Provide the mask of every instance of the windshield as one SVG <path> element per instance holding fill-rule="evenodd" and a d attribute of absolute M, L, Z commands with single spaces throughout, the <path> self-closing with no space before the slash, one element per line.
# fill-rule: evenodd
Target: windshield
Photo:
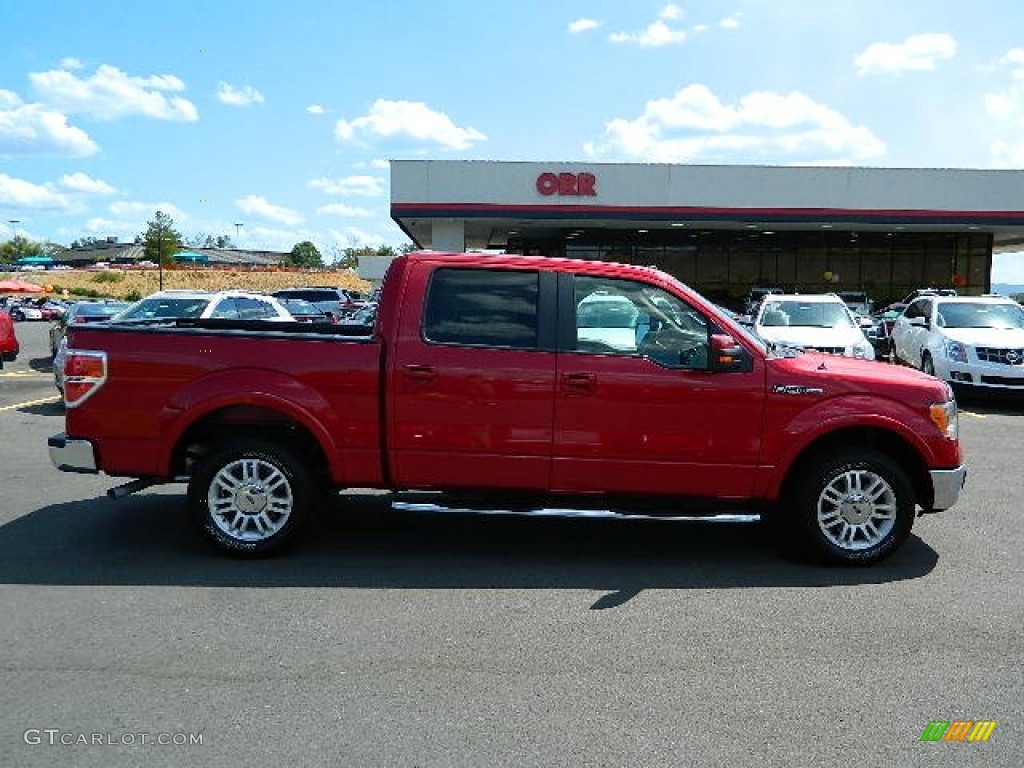
<path fill-rule="evenodd" d="M 940 326 L 948 328 L 973 328 L 1018 329 L 1024 328 L 1024 308 L 1017 304 L 1005 303 L 958 303 L 941 303 L 938 308 L 937 321 Z"/>
<path fill-rule="evenodd" d="M 199 318 L 210 300 L 205 298 L 149 298 L 142 300 L 115 317 L 116 321 L 168 318 Z"/>
<path fill-rule="evenodd" d="M 834 302 L 766 301 L 761 313 L 759 324 L 766 327 L 785 326 L 835 328 L 849 328 L 856 327 L 844 303 Z"/>

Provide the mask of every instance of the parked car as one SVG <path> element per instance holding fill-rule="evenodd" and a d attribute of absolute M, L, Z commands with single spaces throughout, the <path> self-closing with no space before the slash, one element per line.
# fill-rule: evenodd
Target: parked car
<path fill-rule="evenodd" d="M 921 369 L 949 383 L 961 391 L 1024 391 L 1024 308 L 1012 299 L 1001 297 L 962 297 L 938 295 L 924 295 L 912 302 L 894 323 L 892 335 L 896 361 Z"/>
<path fill-rule="evenodd" d="M 768 286 L 752 286 L 745 299 L 743 310 L 743 315 L 751 316 L 755 314 L 762 300 L 768 295 L 783 294 L 786 292 L 780 287 Z"/>
<path fill-rule="evenodd" d="M 841 298 L 834 294 L 778 294 L 765 297 L 758 310 L 752 326 L 754 334 L 763 340 L 777 345 L 812 349 L 823 352 L 869 360 L 875 359 L 874 348 L 866 337 L 864 331 Z"/>
<path fill-rule="evenodd" d="M 293 322 L 294 318 L 282 304 L 274 297 L 258 293 L 234 290 L 215 292 L 199 290 L 165 290 L 140 300 L 112 318 L 112 322 L 120 323 L 178 319 L 209 319 L 263 320 L 285 322 Z"/>
<path fill-rule="evenodd" d="M 20 345 L 17 337 L 13 320 L 8 313 L 4 311 L 0 311 L 0 367 L 2 367 L 4 362 L 10 362 L 15 360 L 20 351 Z"/>
<path fill-rule="evenodd" d="M 345 321 L 353 325 L 373 326 L 375 324 L 377 312 L 377 302 L 371 302 L 356 311 Z"/>
<path fill-rule="evenodd" d="M 279 301 L 288 311 L 296 321 L 310 323 L 337 323 L 337 318 L 329 312 L 320 308 L 316 305 L 303 299 L 291 298 L 280 298 Z"/>
<path fill-rule="evenodd" d="M 847 306 L 854 315 L 856 317 L 870 318 L 873 311 L 873 301 L 865 291 L 853 290 L 840 291 L 836 294 Z"/>
<path fill-rule="evenodd" d="M 341 288 L 317 286 L 317 287 L 292 288 L 275 291 L 271 295 L 279 299 L 294 298 L 305 300 L 328 312 L 338 320 L 349 317 L 368 303 L 362 295 L 356 292 Z"/>
<path fill-rule="evenodd" d="M 8 311 L 11 319 L 15 321 L 35 321 L 43 319 L 43 312 L 39 307 L 29 302 L 23 302 L 10 303 Z"/>
<path fill-rule="evenodd" d="M 274 329 L 256 322 L 229 334 L 201 327 L 131 327 L 116 323 L 76 326 L 69 330 L 64 430 L 47 441 L 51 462 L 63 472 L 106 473 L 124 483 L 110 492 L 117 498 L 164 482 L 188 482 L 184 507 L 210 544 L 235 556 L 264 556 L 292 542 L 329 494 L 346 487 L 433 491 L 501 498 L 509 492 L 567 510 L 576 502 L 649 512 L 654 501 L 669 514 L 761 510 L 781 539 L 833 564 L 864 565 L 884 559 L 906 541 L 919 514 L 950 509 L 957 501 L 967 473 L 958 436 L 957 404 L 947 384 L 910 369 L 763 345 L 753 340 L 703 298 L 665 273 L 641 266 L 540 257 L 426 252 L 398 256 L 388 269 L 375 336 L 346 339 L 343 326 L 328 326 L 318 335 L 293 324 Z M 623 297 L 633 304 L 642 336 L 635 349 L 580 349 L 578 304 L 591 295 Z M 197 356 L 196 349 L 216 345 L 216 355 Z"/>
<path fill-rule="evenodd" d="M 79 301 L 70 305 L 65 313 L 56 319 L 49 331 L 49 338 L 51 355 L 56 355 L 61 338 L 66 334 L 67 325 L 107 321 L 120 312 L 131 306 L 131 302 L 119 301 Z"/>

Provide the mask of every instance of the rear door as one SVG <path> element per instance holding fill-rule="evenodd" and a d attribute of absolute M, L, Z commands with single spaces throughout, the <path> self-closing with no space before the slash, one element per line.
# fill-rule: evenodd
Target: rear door
<path fill-rule="evenodd" d="M 565 274 L 559 289 L 559 341 L 552 478 L 555 491 L 745 498 L 751 496 L 761 444 L 765 372 L 759 357 L 747 371 L 711 372 L 709 362 L 710 334 L 717 329 L 712 321 L 681 298 L 657 286 L 633 280 Z M 620 323 L 625 316 L 633 317 L 628 344 Z M 632 312 L 623 312 L 624 302 L 632 305 Z"/>
<path fill-rule="evenodd" d="M 492 488 L 547 490 L 550 474 L 556 357 L 554 316 L 555 274 L 527 269 L 507 269 L 472 266 L 435 266 L 427 261 L 411 265 L 403 295 L 409 298 L 400 310 L 398 337 L 389 361 L 388 396 L 389 452 L 394 484 L 403 487 L 444 488 Z"/>

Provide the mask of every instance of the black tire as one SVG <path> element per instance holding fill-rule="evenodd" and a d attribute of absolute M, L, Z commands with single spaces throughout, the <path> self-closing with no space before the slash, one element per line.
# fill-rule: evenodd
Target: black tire
<path fill-rule="evenodd" d="M 11 319 L 15 321 L 24 321 L 25 317 L 24 313 L 19 309 L 12 309 L 10 312 Z"/>
<path fill-rule="evenodd" d="M 240 557 L 260 557 L 278 552 L 296 538 L 311 516 L 319 496 L 302 459 L 290 448 L 259 440 L 245 440 L 227 444 L 201 460 L 190 478 L 188 489 L 188 508 L 190 517 L 208 542 L 221 552 Z"/>
<path fill-rule="evenodd" d="M 841 565 L 861 566 L 876 563 L 891 555 L 909 536 L 915 518 L 915 496 L 906 472 L 888 456 L 869 449 L 852 449 L 846 452 L 830 454 L 803 466 L 784 503 L 784 510 L 798 550 L 813 559 Z"/>

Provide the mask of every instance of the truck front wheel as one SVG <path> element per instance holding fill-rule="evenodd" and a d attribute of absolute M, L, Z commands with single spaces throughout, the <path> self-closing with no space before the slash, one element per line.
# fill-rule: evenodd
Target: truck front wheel
<path fill-rule="evenodd" d="M 904 470 L 895 462 L 883 454 L 866 449 L 830 455 L 805 466 L 794 484 L 787 511 L 803 550 L 814 557 L 834 563 L 848 565 L 866 565 L 880 561 L 897 549 L 909 535 L 914 521 L 915 505 L 912 486 Z"/>
<path fill-rule="evenodd" d="M 195 469 L 188 486 L 188 504 L 190 516 L 208 542 L 221 551 L 238 556 L 263 556 L 281 549 L 297 534 L 309 516 L 316 496 L 312 482 L 300 459 L 290 449 L 264 441 L 247 441 L 229 444 L 205 457 Z"/>

